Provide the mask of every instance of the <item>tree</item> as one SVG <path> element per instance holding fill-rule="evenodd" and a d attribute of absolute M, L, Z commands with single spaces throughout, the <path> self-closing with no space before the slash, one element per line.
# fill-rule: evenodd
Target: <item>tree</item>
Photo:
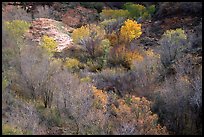
<path fill-rule="evenodd" d="M 61 68 L 60 60 L 56 60 L 51 58 L 50 57 L 47 53 L 39 47 L 28 46 L 22 51 L 21 62 L 22 76 L 26 82 L 26 85 L 29 86 L 30 89 L 32 89 L 32 95 L 35 100 L 37 96 L 38 97 L 42 97 L 45 107 L 51 107 L 52 97 L 53 99 L 53 93 L 49 82 L 52 78 L 53 75 L 58 72 Z"/>

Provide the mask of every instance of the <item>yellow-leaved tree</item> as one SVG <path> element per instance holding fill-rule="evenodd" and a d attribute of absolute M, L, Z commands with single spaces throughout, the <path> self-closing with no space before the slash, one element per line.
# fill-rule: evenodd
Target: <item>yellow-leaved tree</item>
<path fill-rule="evenodd" d="M 121 39 L 122 40 L 126 42 L 130 42 L 134 39 L 140 37 L 142 33 L 141 28 L 141 24 L 138 24 L 136 21 L 128 19 L 124 22 L 126 23 L 121 27 L 120 33 Z"/>

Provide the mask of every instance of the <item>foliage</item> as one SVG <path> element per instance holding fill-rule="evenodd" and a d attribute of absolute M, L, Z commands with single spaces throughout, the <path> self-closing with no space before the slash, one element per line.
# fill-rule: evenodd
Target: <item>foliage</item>
<path fill-rule="evenodd" d="M 103 37 L 104 33 L 105 33 L 103 29 L 98 26 L 94 24 L 89 24 L 84 26 L 83 26 L 74 30 L 72 34 L 72 38 L 75 43 L 80 43 L 81 40 L 87 37 L 90 37 L 92 33 L 96 33 L 93 38 L 95 39 L 99 37 Z"/>
<path fill-rule="evenodd" d="M 137 20 L 140 18 L 145 19 L 151 18 L 150 17 L 155 11 L 155 5 L 152 5 L 148 7 L 144 7 L 144 6 L 139 4 L 135 4 L 128 2 L 130 3 L 126 3 L 124 6 L 125 9 L 129 11 L 127 12 L 129 12 L 131 17 Z"/>
<path fill-rule="evenodd" d="M 132 97 L 126 96 L 124 100 L 120 99 L 117 100 L 119 106 L 111 105 L 112 112 L 113 110 L 117 115 L 117 117 L 113 117 L 113 121 L 117 123 L 118 124 L 115 124 L 112 130 L 113 132 L 113 134 L 129 134 L 133 135 L 137 134 L 148 135 L 148 134 L 153 135 L 164 134 L 168 134 L 168 133 L 165 127 L 161 127 L 157 122 L 158 120 L 158 116 L 150 111 L 151 102 L 150 102 L 143 97 L 142 98 L 133 96 Z M 126 101 L 128 97 L 129 99 L 127 100 L 130 100 L 129 105 L 125 103 L 125 99 Z M 133 126 L 136 125 L 137 125 L 137 127 Z"/>
<path fill-rule="evenodd" d="M 7 78 L 5 78 L 7 77 L 2 74 L 2 91 L 6 90 L 5 89 L 9 84 L 9 82 Z"/>
<path fill-rule="evenodd" d="M 3 124 L 2 127 L 2 131 L 3 135 L 22 135 L 23 133 L 24 132 L 20 129 L 14 127 L 8 124 Z"/>
<path fill-rule="evenodd" d="M 140 21 L 146 19 L 150 19 L 155 11 L 155 4 L 147 7 L 138 4 L 126 3 L 125 10 L 109 10 L 105 9 L 100 13 L 102 21 L 99 25 L 94 24 L 90 24 L 74 29 L 72 36 L 75 46 L 61 52 L 56 52 L 57 44 L 53 38 L 44 35 L 39 46 L 24 38 L 24 35 L 30 26 L 30 23 L 20 20 L 16 20 L 3 22 L 2 44 L 3 58 L 2 63 L 3 67 L 2 74 L 2 102 L 3 134 L 52 134 L 72 134 L 93 135 L 98 134 L 107 135 L 148 135 L 173 134 L 202 134 L 202 59 L 200 51 L 202 51 L 201 44 L 201 38 L 202 22 L 196 27 L 194 33 L 190 32 L 188 38 L 183 29 L 169 30 L 164 33 L 159 41 L 160 47 L 148 47 L 134 46 L 134 41 L 141 36 L 142 32 Z M 17 19 L 21 19 L 25 17 L 15 17 L 20 10 L 13 8 L 10 13 L 3 9 L 4 20 Z M 35 16 L 50 16 L 50 11 L 52 7 L 38 8 L 32 7 L 37 11 L 42 11 L 42 13 L 36 13 Z M 76 15 L 80 14 L 81 20 L 83 22 L 90 17 L 83 15 L 90 10 L 79 6 Z M 60 11 L 69 7 L 73 8 L 77 6 L 77 2 L 72 4 L 68 2 L 57 5 L 63 9 L 58 8 Z M 78 3 L 87 7 L 101 9 L 101 3 L 92 5 L 89 3 Z M 180 11 L 187 11 L 190 3 L 181 4 L 177 3 L 178 9 L 183 9 Z M 25 7 L 30 8 L 36 4 L 31 3 L 25 3 Z M 193 4 L 193 8 L 188 12 L 201 13 L 196 10 L 192 11 L 198 3 Z M 163 11 L 167 10 L 167 14 L 172 12 L 174 8 L 168 8 Z M 56 56 L 51 57 L 54 52 Z M 9 17 L 12 13 L 14 17 Z M 17 13 L 13 14 L 15 9 Z M 8 18 L 4 18 L 9 14 Z"/>
<path fill-rule="evenodd" d="M 113 32 L 112 34 L 107 35 L 107 39 L 109 40 L 112 47 L 117 45 L 119 43 L 119 39 L 117 34 Z"/>
<path fill-rule="evenodd" d="M 35 10 L 37 11 L 33 13 L 31 11 L 31 15 L 34 17 L 32 18 L 57 18 L 54 16 L 58 16 L 56 15 L 56 11 L 51 7 L 47 5 L 43 5 L 45 6 L 37 6 Z"/>
<path fill-rule="evenodd" d="M 118 20 L 116 19 L 107 19 L 103 20 L 101 23 L 100 21 L 100 25 L 102 25 L 104 27 L 108 26 L 108 25 L 116 22 Z"/>
<path fill-rule="evenodd" d="M 75 43 L 80 43 L 78 42 L 86 36 L 89 36 L 90 34 L 90 32 L 88 31 L 90 31 L 88 27 L 86 26 L 82 26 L 82 27 L 75 29 L 72 34 L 72 38 Z"/>
<path fill-rule="evenodd" d="M 191 53 L 195 53 L 199 55 L 203 54 L 202 53 L 202 20 L 201 20 L 198 26 L 195 27 L 195 31 L 189 34 L 188 37 L 189 43 L 188 52 Z"/>
<path fill-rule="evenodd" d="M 49 37 L 45 35 L 42 37 L 42 44 L 41 45 L 43 49 L 45 49 L 50 55 L 54 54 L 52 53 L 55 52 L 57 47 L 57 43 L 55 41 L 52 37 Z"/>
<path fill-rule="evenodd" d="M 117 51 L 117 52 L 116 56 L 112 56 L 112 60 L 111 58 L 108 62 L 111 67 L 121 64 L 120 65 L 127 69 L 129 69 L 127 73 L 122 72 L 118 70 L 117 73 L 119 74 L 111 73 L 114 70 L 110 71 L 104 70 L 95 77 L 95 82 L 97 86 L 101 89 L 108 87 L 114 87 L 118 90 L 123 94 L 128 92 L 133 93 L 139 96 L 147 96 L 151 94 L 151 90 L 153 89 L 153 85 L 156 85 L 157 80 L 160 75 L 160 68 L 161 64 L 160 61 L 159 54 L 150 50 L 146 51 L 139 51 L 139 49 L 133 52 L 131 51 L 125 51 L 127 52 L 121 51 Z M 124 58 L 128 55 L 125 54 L 129 54 L 133 58 L 135 58 L 131 60 L 128 58 Z M 109 54 L 113 55 L 116 50 L 112 53 L 112 52 Z"/>
<path fill-rule="evenodd" d="M 112 46 L 117 45 L 119 42 L 120 29 L 123 24 L 125 20 L 126 19 L 120 18 L 118 19 L 113 19 L 105 20 L 99 24 L 105 29 L 107 36 L 106 34 L 106 38 L 108 38 L 111 43 Z"/>
<path fill-rule="evenodd" d="M 132 61 L 139 62 L 143 61 L 143 57 L 139 52 L 135 51 L 127 51 L 125 54 L 125 58 L 126 62 L 129 62 L 127 63 L 131 65 L 131 64 L 134 62 Z"/>
<path fill-rule="evenodd" d="M 147 8 L 148 13 L 152 15 L 153 13 L 154 15 L 156 8 L 155 10 L 155 5 L 152 5 L 148 7 Z"/>
<path fill-rule="evenodd" d="M 202 79 L 201 70 L 202 66 L 193 64 L 196 62 L 196 58 L 191 55 L 185 55 L 185 56 L 176 61 L 173 67 L 175 69 L 176 73 L 163 80 L 165 80 L 164 85 L 159 88 L 156 92 L 154 96 L 155 103 L 153 107 L 154 112 L 158 113 L 161 123 L 165 124 L 168 129 L 176 134 L 202 134 L 201 130 L 202 126 L 201 121 L 200 123 L 202 112 L 201 108 L 202 106 Z M 174 100 L 174 102 L 171 101 Z"/>
<path fill-rule="evenodd" d="M 131 86 L 129 87 L 135 87 L 140 89 L 142 90 L 138 90 L 137 93 L 146 97 L 151 96 L 151 93 L 158 81 L 158 77 L 160 76 L 160 72 L 161 66 L 160 58 L 159 54 L 154 51 L 150 49 L 146 51 L 143 51 L 143 57 L 142 61 L 133 61 L 132 65 L 131 66 L 132 73 L 131 74 L 136 78 L 134 82 L 138 84 L 130 83 Z M 147 92 L 141 92 L 145 90 Z M 131 77 L 130 75 L 129 77 Z M 132 92 L 134 92 L 133 90 Z"/>
<path fill-rule="evenodd" d="M 140 36 L 142 33 L 141 28 L 141 24 L 139 24 L 135 21 L 128 19 L 127 21 L 126 19 L 124 26 L 121 27 L 120 33 L 121 39 L 124 39 L 124 41 L 128 41 L 129 42 L 136 38 L 140 37 Z"/>
<path fill-rule="evenodd" d="M 57 108 L 53 108 L 49 109 L 46 109 L 40 110 L 40 114 L 41 114 L 44 121 L 46 121 L 47 126 L 50 127 L 56 126 L 60 126 L 62 122 L 61 119 L 59 111 L 58 112 Z"/>
<path fill-rule="evenodd" d="M 103 8 L 104 4 L 101 2 L 80 2 L 80 5 L 84 6 L 86 8 L 90 8 L 98 10 L 97 11 L 97 12 L 101 12 Z"/>
<path fill-rule="evenodd" d="M 118 65 L 116 66 L 121 65 L 124 67 L 128 69 L 130 69 L 133 63 L 133 61 L 139 62 L 143 60 L 143 56 L 140 52 L 136 50 L 132 50 L 126 49 L 125 45 L 123 44 L 116 47 L 112 48 L 109 54 L 109 56 L 108 61 L 109 65 L 113 66 Z"/>
<path fill-rule="evenodd" d="M 91 58 L 95 58 L 93 57 L 97 56 L 97 50 L 101 44 L 101 42 L 103 39 L 105 35 L 105 30 L 94 24 L 90 24 L 90 25 L 83 26 L 80 28 L 75 29 L 72 34 L 73 41 L 77 44 L 81 45 L 87 52 L 90 56 Z"/>
<path fill-rule="evenodd" d="M 97 72 L 101 70 L 103 66 L 103 61 L 100 57 L 100 59 L 97 58 L 97 60 L 90 60 L 86 62 L 88 63 L 86 63 L 88 67 L 88 70 L 92 72 Z"/>
<path fill-rule="evenodd" d="M 29 22 L 32 21 L 31 14 L 26 12 L 26 10 L 22 9 L 23 8 L 17 6 L 13 6 L 11 9 L 7 10 L 6 11 L 6 6 L 4 11 L 2 8 L 2 19 L 8 21 L 17 20 L 21 20 Z M 3 7 L 3 2 L 2 5 Z"/>
<path fill-rule="evenodd" d="M 6 21 L 5 24 L 5 29 L 8 31 L 12 38 L 17 40 L 18 41 L 22 38 L 24 33 L 27 31 L 28 31 L 29 27 L 30 27 L 30 23 L 27 22 L 22 20 L 14 20 L 12 21 Z"/>
<path fill-rule="evenodd" d="M 107 19 L 109 20 L 105 20 L 100 23 L 100 24 L 105 30 L 107 34 L 111 34 L 112 33 L 115 31 L 115 32 L 119 32 L 118 31 L 122 24 L 121 20 L 122 21 L 123 20 L 117 19 L 119 20 L 113 19 Z"/>
<path fill-rule="evenodd" d="M 80 79 L 80 82 L 91 82 L 92 79 L 88 76 L 86 77 L 84 77 Z"/>
<path fill-rule="evenodd" d="M 77 59 L 73 58 L 66 58 L 65 67 L 67 67 L 69 69 L 78 69 L 80 64 L 80 63 Z"/>
<path fill-rule="evenodd" d="M 131 16 L 134 17 L 135 17 L 135 19 L 139 18 L 140 17 L 144 14 L 145 10 L 145 7 L 143 5 L 130 3 L 126 3 L 124 6 L 126 10 L 127 9 Z"/>
<path fill-rule="evenodd" d="M 121 10 L 123 9 L 117 10 L 107 9 L 103 9 L 101 13 L 100 14 L 101 18 L 104 19 L 117 19 L 122 17 L 123 18 L 128 18 L 129 17 L 129 13 L 128 10 Z"/>
<path fill-rule="evenodd" d="M 161 50 L 160 55 L 161 61 L 164 67 L 167 68 L 178 58 L 182 56 L 182 52 L 186 47 L 187 42 L 187 38 L 185 33 L 184 30 L 180 29 L 175 29 L 177 30 L 168 30 L 163 34 L 161 39 L 160 40 Z"/>
<path fill-rule="evenodd" d="M 21 66 L 22 76 L 20 81 L 19 79 L 19 84 L 23 87 L 29 89 L 28 93 L 30 92 L 32 96 L 31 95 L 31 99 L 37 100 L 37 97 L 41 97 L 44 102 L 45 107 L 51 107 L 52 100 L 53 96 L 53 91 L 50 84 L 50 86 L 46 85 L 51 81 L 53 74 L 57 73 L 61 68 L 61 64 L 60 60 L 50 58 L 49 54 L 40 47 L 28 46 L 22 50 L 21 57 L 22 55 L 21 62 Z"/>
<path fill-rule="evenodd" d="M 104 55 L 100 58 L 102 62 L 102 66 L 106 66 L 107 64 L 108 55 L 111 48 L 110 47 L 110 41 L 107 39 L 105 39 L 101 41 L 101 46 L 103 54 Z"/>
<path fill-rule="evenodd" d="M 106 111 L 106 107 L 105 107 L 107 103 L 108 99 L 107 101 L 108 97 L 108 95 L 102 92 L 104 91 L 100 90 L 93 86 L 92 88 L 93 90 L 94 99 L 95 99 L 94 103 L 94 107 L 96 107 L 98 109 L 103 109 L 103 111 Z"/>

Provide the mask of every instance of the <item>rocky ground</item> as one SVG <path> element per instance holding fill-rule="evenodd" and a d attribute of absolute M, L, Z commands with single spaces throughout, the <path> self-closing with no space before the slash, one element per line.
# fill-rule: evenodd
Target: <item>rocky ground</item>
<path fill-rule="evenodd" d="M 70 32 L 74 31 L 73 30 L 73 28 L 66 26 L 62 23 L 61 22 L 50 19 L 44 18 L 37 18 L 36 20 L 32 21 L 32 24 L 30 28 L 28 33 L 26 34 L 27 36 L 27 38 L 31 39 L 33 41 L 40 42 L 41 39 L 43 35 L 46 35 L 53 38 L 58 44 L 58 51 L 62 51 L 64 49 L 73 45 L 72 40 L 70 36 Z"/>

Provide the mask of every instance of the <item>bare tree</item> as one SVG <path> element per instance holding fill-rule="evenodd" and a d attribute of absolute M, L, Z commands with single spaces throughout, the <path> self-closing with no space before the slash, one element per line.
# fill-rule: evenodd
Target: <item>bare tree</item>
<path fill-rule="evenodd" d="M 38 98 L 42 98 L 44 103 L 45 107 L 51 107 L 51 104 L 53 96 L 53 90 L 50 89 L 50 85 L 49 83 L 53 75 L 59 71 L 60 69 L 60 64 L 55 61 L 52 60 L 41 48 L 32 46 L 27 46 L 22 52 L 21 58 L 21 62 L 22 76 L 26 82 L 26 85 L 30 88 L 32 92 L 32 96 L 34 99 L 35 100 L 38 96 Z"/>

